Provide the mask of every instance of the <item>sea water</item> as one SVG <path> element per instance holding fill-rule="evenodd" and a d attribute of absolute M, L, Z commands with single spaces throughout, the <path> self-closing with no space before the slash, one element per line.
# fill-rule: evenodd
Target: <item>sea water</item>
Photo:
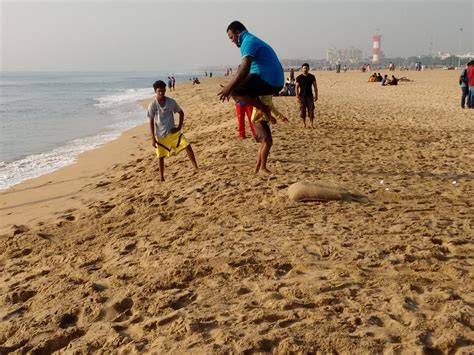
<path fill-rule="evenodd" d="M 13 73 L 1 72 L 0 77 L 0 189 L 4 189 L 26 180 L 48 173 L 75 162 L 80 153 L 97 147 L 116 138 L 126 130 L 147 122 L 146 110 L 138 104 L 138 100 L 153 97 L 152 83 L 157 80 L 167 81 L 168 73 L 136 72 L 47 72 L 35 73 L 31 72 Z M 188 80 L 194 76 L 202 76 L 202 73 L 173 73 L 177 83 Z"/>

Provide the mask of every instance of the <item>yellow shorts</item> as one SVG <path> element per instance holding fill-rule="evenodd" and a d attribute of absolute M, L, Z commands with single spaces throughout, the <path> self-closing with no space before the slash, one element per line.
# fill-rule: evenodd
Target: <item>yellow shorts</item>
<path fill-rule="evenodd" d="M 251 120 L 253 124 L 262 120 L 267 120 L 267 117 L 261 112 L 257 113 L 257 110 L 254 106 L 253 108 Z M 259 97 L 261 102 L 265 105 L 271 107 L 269 108 L 273 109 L 273 106 L 272 95 L 265 95 Z"/>
<path fill-rule="evenodd" d="M 190 144 L 186 140 L 184 136 L 180 131 L 175 133 L 171 133 L 167 135 L 163 138 L 157 138 L 158 144 L 156 151 L 156 155 L 160 158 L 165 157 L 169 157 L 180 152 L 185 149 Z"/>

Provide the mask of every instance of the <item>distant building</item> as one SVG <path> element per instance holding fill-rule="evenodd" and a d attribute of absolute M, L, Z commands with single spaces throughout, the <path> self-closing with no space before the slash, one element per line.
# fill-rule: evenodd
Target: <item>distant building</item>
<path fill-rule="evenodd" d="M 371 38 L 373 39 L 372 62 L 374 64 L 379 64 L 382 56 L 381 55 L 381 36 L 380 34 L 376 34 Z"/>
<path fill-rule="evenodd" d="M 330 64 L 345 63 L 357 63 L 362 61 L 362 50 L 353 47 L 349 47 L 351 48 L 343 49 L 331 48 L 327 49 L 326 59 Z"/>
<path fill-rule="evenodd" d="M 474 58 L 474 53 L 456 54 L 449 53 L 443 52 L 439 51 L 441 52 L 438 52 L 438 57 L 444 60 L 452 56 L 459 57 L 457 58 L 467 59 Z"/>

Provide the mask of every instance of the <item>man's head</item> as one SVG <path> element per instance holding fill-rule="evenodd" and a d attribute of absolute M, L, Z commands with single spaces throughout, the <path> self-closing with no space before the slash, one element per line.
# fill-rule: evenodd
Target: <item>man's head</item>
<path fill-rule="evenodd" d="M 466 65 L 469 66 L 474 66 L 474 60 L 472 60 Z"/>
<path fill-rule="evenodd" d="M 154 91 L 158 100 L 162 99 L 165 95 L 166 89 L 166 85 L 164 81 L 158 80 L 159 81 L 155 81 L 153 85 Z"/>
<path fill-rule="evenodd" d="M 228 36 L 232 43 L 234 43 L 236 46 L 240 48 L 239 37 L 241 32 L 246 31 L 246 30 L 245 26 L 240 22 L 238 21 L 234 21 L 228 26 L 227 31 Z"/>
<path fill-rule="evenodd" d="M 308 63 L 304 63 L 302 66 L 302 71 L 304 75 L 308 74 L 309 70 L 309 65 Z"/>

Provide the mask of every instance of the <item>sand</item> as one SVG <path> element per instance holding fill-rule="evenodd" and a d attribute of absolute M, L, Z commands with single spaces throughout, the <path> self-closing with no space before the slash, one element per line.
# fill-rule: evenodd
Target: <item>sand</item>
<path fill-rule="evenodd" d="M 390 88 L 367 82 L 368 74 L 316 72 L 320 91 L 315 130 L 302 128 L 294 98 L 275 98 L 275 105 L 290 117 L 290 123 L 273 125 L 274 143 L 268 165 L 273 175 L 253 175 L 257 144 L 250 140 L 238 140 L 234 104 L 218 102 L 216 94 L 226 78 L 203 79 L 201 85 L 181 84 L 173 94 L 186 113 L 184 132 L 192 143 L 201 170 L 196 175 L 185 153 L 166 160 L 165 182 L 159 182 L 158 163 L 151 146 L 147 122 L 113 142 L 81 156 L 76 164 L 0 193 L 0 352 L 72 352 L 241 353 L 419 353 L 474 353 L 473 283 L 474 177 L 474 111 L 460 110 L 456 72 L 451 71 L 399 72 L 415 81 Z M 287 194 L 288 186 L 299 181 L 321 181 L 367 196 L 367 202 L 291 202 Z"/>

